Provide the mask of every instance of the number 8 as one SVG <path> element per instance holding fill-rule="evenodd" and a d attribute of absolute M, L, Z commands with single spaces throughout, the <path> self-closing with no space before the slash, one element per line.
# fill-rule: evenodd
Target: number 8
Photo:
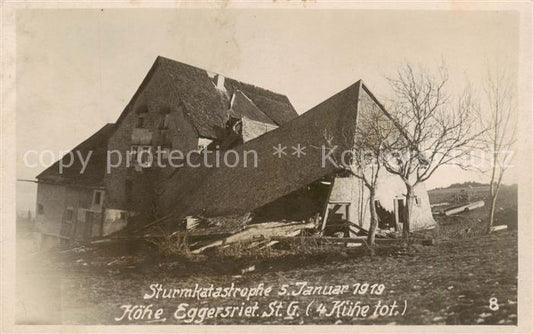
<path fill-rule="evenodd" d="M 493 297 L 489 299 L 489 306 L 490 310 L 494 311 L 499 310 L 499 306 L 497 302 L 497 298 Z"/>

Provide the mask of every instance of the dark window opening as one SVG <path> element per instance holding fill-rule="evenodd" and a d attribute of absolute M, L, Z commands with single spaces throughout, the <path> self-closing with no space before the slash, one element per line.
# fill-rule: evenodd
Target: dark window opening
<path fill-rule="evenodd" d="M 159 124 L 158 128 L 162 130 L 164 129 L 168 129 L 169 125 L 170 118 L 170 114 L 168 113 L 164 113 L 166 114 L 162 114 L 160 120 L 159 119 Z"/>
<path fill-rule="evenodd" d="M 103 197 L 103 191 L 97 190 L 94 191 L 93 200 L 93 206 L 98 206 L 98 207 L 102 205 Z"/>
<path fill-rule="evenodd" d="M 134 164 L 136 162 L 137 158 L 138 146 L 132 146 L 129 152 L 129 161 L 130 165 Z"/>
<path fill-rule="evenodd" d="M 66 210 L 65 215 L 65 220 L 68 221 L 72 221 L 73 217 L 73 209 L 70 208 Z"/>
<path fill-rule="evenodd" d="M 143 116 L 139 116 L 137 120 L 136 128 L 144 128 L 145 124 L 145 118 Z"/>
<path fill-rule="evenodd" d="M 42 204 L 38 204 L 37 207 L 37 214 L 44 214 L 44 206 Z"/>

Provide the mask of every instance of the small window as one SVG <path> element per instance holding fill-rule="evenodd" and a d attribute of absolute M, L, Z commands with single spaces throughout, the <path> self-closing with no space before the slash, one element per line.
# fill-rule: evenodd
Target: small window
<path fill-rule="evenodd" d="M 103 203 L 103 199 L 104 191 L 100 190 L 94 190 L 93 195 L 93 207 L 101 207 Z"/>
<path fill-rule="evenodd" d="M 41 215 L 44 214 L 44 206 L 42 204 L 38 204 L 37 207 L 37 214 Z"/>
<path fill-rule="evenodd" d="M 135 162 L 137 158 L 138 146 L 131 146 L 129 153 L 129 161 L 130 165 L 134 163 L 136 163 Z"/>
<path fill-rule="evenodd" d="M 69 222 L 71 222 L 73 219 L 73 212 L 74 212 L 72 208 L 67 208 L 65 214 L 65 220 Z"/>
<path fill-rule="evenodd" d="M 95 204 L 99 204 L 101 200 L 101 193 L 99 192 L 95 192 L 95 201 L 94 199 Z"/>
<path fill-rule="evenodd" d="M 158 128 L 161 129 L 168 129 L 169 125 L 170 115 L 169 113 L 164 113 L 166 114 L 162 114 L 160 120 L 159 119 L 159 124 Z"/>
<path fill-rule="evenodd" d="M 136 128 L 144 128 L 145 126 L 145 117 L 140 115 L 137 119 L 137 121 Z"/>

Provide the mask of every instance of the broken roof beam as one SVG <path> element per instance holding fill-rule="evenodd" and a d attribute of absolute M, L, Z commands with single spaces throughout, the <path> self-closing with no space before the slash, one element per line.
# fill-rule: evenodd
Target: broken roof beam
<path fill-rule="evenodd" d="M 218 240 L 209 244 L 192 251 L 193 254 L 198 254 L 207 249 L 232 243 L 241 242 L 261 237 L 264 238 L 270 238 L 280 236 L 293 236 L 298 233 L 303 229 L 313 229 L 316 227 L 314 223 L 292 223 L 290 224 L 278 222 L 272 223 L 265 223 L 252 225 L 241 232 L 236 233 L 226 238 Z"/>

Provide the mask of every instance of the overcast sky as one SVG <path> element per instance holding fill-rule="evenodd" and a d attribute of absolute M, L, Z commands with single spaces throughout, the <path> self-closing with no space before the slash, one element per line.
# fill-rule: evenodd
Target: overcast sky
<path fill-rule="evenodd" d="M 511 12 L 398 11 L 282 10 L 133 10 L 27 10 L 17 12 L 17 178 L 32 179 L 45 167 L 29 168 L 23 165 L 22 156 L 26 150 L 51 150 L 55 152 L 71 149 L 106 124 L 115 121 L 140 84 L 156 57 L 160 55 L 216 72 L 287 95 L 298 112 L 302 113 L 361 78 L 378 97 L 384 100 L 390 96 L 385 76 L 394 75 L 395 70 L 406 62 L 432 69 L 444 60 L 450 72 L 451 84 L 459 90 L 467 79 L 481 93 L 483 79 L 489 68 L 504 68 L 515 77 L 518 67 L 518 15 Z M 477 174 L 463 172 L 453 168 L 443 168 L 427 182 L 429 188 L 470 180 L 484 181 Z M 17 188 L 17 209 L 34 208 L 35 185 L 18 183 Z M 515 182 L 511 174 L 507 182 Z"/>

